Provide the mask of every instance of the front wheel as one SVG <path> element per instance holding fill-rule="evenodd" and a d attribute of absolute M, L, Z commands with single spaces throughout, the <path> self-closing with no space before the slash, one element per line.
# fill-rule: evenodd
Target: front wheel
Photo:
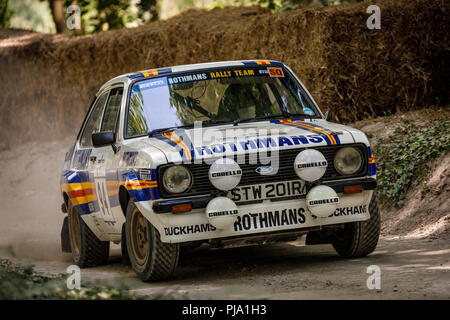
<path fill-rule="evenodd" d="M 179 255 L 179 244 L 161 243 L 159 232 L 140 212 L 133 201 L 131 199 L 128 204 L 126 218 L 126 242 L 128 254 L 132 267 L 141 280 L 146 281 L 156 281 L 167 280 L 173 277 L 177 268 Z"/>
<path fill-rule="evenodd" d="M 375 193 L 374 191 L 371 201 L 369 205 L 370 219 L 365 221 L 355 222 L 346 224 L 344 229 L 334 233 L 330 236 L 332 245 L 339 255 L 346 258 L 352 258 L 366 256 L 374 251 L 378 243 L 380 232 L 380 215 Z"/>

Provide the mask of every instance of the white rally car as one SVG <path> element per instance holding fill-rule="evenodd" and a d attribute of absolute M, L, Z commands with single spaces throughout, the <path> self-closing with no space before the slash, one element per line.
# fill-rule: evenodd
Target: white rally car
<path fill-rule="evenodd" d="M 377 245 L 380 229 L 380 219 L 375 194 L 376 182 L 375 161 L 365 134 L 350 127 L 330 122 L 331 110 L 323 115 L 311 96 L 289 67 L 280 62 L 263 60 L 196 64 L 149 70 L 120 76 L 105 83 L 97 93 L 72 148 L 67 152 L 61 179 L 61 188 L 64 201 L 62 209 L 66 214 L 61 234 L 63 251 L 72 252 L 74 260 L 81 268 L 107 263 L 110 242 L 122 243 L 122 255 L 127 257 L 138 276 L 144 281 L 168 279 L 174 275 L 178 262 L 180 249 L 207 243 L 215 247 L 237 242 L 256 243 L 291 240 L 306 234 L 306 244 L 331 243 L 340 256 L 359 257 L 371 253 Z"/>

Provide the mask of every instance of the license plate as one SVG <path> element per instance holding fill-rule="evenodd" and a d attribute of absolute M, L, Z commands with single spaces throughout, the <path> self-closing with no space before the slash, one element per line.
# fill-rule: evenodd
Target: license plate
<path fill-rule="evenodd" d="M 277 182 L 273 183 L 257 184 L 237 187 L 230 192 L 228 196 L 234 201 L 239 202 L 244 201 L 263 200 L 267 199 L 283 197 L 298 196 L 305 195 L 306 191 L 305 184 L 303 180 L 295 180 L 291 181 Z"/>

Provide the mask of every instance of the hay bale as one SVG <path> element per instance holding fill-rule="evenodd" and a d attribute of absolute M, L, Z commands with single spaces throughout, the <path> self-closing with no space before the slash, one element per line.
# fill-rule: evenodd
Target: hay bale
<path fill-rule="evenodd" d="M 102 83 L 119 74 L 151 68 L 182 64 L 223 60 L 268 58 L 282 61 L 290 65 L 305 83 L 322 109 L 332 108 L 339 122 L 390 114 L 397 111 L 448 103 L 447 87 L 449 71 L 449 2 L 438 0 L 416 0 L 405 2 L 389 0 L 374 2 L 381 7 L 381 30 L 369 30 L 366 26 L 368 2 L 313 9 L 297 10 L 275 14 L 258 7 L 234 7 L 209 11 L 191 10 L 169 20 L 152 23 L 135 29 L 115 30 L 87 36 L 76 37 L 31 33 L 15 33 L 15 37 L 0 37 L 0 82 L 3 88 L 0 97 L 0 143 L 5 147 L 27 140 L 53 139 L 68 135 L 75 135 L 95 93 Z"/>

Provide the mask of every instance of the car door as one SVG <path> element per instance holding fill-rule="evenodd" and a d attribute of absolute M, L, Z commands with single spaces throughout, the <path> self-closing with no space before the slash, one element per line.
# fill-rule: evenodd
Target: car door
<path fill-rule="evenodd" d="M 99 218 L 105 225 L 105 231 L 110 235 L 120 235 L 122 226 L 124 219 L 120 206 L 118 194 L 119 190 L 119 185 L 117 169 L 119 158 L 118 149 L 114 149 L 112 145 L 106 145 L 99 147 L 93 147 L 90 157 L 89 171 L 94 183 L 94 187 L 97 200 L 98 210 L 100 214 Z M 108 96 L 102 116 L 100 124 L 96 130 L 91 133 L 112 131 L 118 137 L 118 123 L 123 94 L 123 86 L 119 86 L 109 89 Z"/>

